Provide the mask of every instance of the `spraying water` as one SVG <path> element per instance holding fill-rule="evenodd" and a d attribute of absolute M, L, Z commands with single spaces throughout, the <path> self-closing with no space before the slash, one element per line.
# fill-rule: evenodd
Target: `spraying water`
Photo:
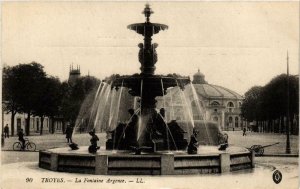
<path fill-rule="evenodd" d="M 93 129 L 97 128 L 104 129 L 103 125 L 100 125 L 104 123 L 103 120 L 104 115 L 105 111 L 105 108 L 111 92 L 111 90 L 108 84 L 105 90 L 104 89 L 103 98 L 105 100 L 100 99 L 100 101 L 96 116 L 93 127 Z"/>
<path fill-rule="evenodd" d="M 209 132 L 207 128 L 206 119 L 203 112 L 199 102 L 199 99 L 195 89 L 193 85 L 190 85 L 192 90 L 193 97 L 196 103 L 196 107 L 197 107 L 199 112 L 203 119 L 205 128 L 208 138 L 210 144 L 212 144 L 211 137 Z"/>
<path fill-rule="evenodd" d="M 169 135 L 168 128 L 169 130 L 168 125 L 166 122 L 165 118 L 159 113 L 159 114 L 165 123 L 166 127 L 166 131 L 167 143 L 168 150 L 170 150 L 169 141 Z M 161 78 L 161 83 L 163 98 L 163 106 L 164 110 L 166 110 L 165 101 L 165 97 L 164 90 L 163 81 Z M 174 145 L 176 146 L 175 142 L 174 140 Z M 170 131 L 170 135 L 172 135 L 171 133 Z"/>
<path fill-rule="evenodd" d="M 140 112 L 140 118 L 138 122 L 137 136 L 137 140 L 138 140 L 141 134 L 142 126 L 142 112 L 141 110 Z M 140 92 L 140 98 L 141 96 L 140 101 L 140 109 L 142 110 L 142 102 L 143 98 L 142 100 L 143 88 L 143 80 L 141 80 L 141 84 L 140 89 L 141 87 Z"/>
<path fill-rule="evenodd" d="M 180 93 L 180 98 L 181 96 L 182 104 L 184 102 L 187 112 L 193 128 L 194 128 L 194 121 L 191 110 L 188 105 L 187 101 L 183 92 L 180 88 L 177 80 L 176 80 L 178 88 Z"/>
<path fill-rule="evenodd" d="M 158 114 L 162 119 L 164 122 L 166 128 L 167 134 L 167 138 L 168 150 L 170 150 L 169 142 L 168 133 L 170 134 L 172 141 L 175 147 L 176 151 L 178 151 L 178 149 L 175 141 L 172 134 L 166 121 L 163 116 L 159 113 Z"/>
<path fill-rule="evenodd" d="M 116 119 L 113 119 L 116 121 L 112 122 L 114 123 L 110 122 L 110 125 L 109 125 L 111 129 L 111 124 L 116 125 L 117 125 L 117 122 L 119 118 L 119 111 L 120 103 L 122 95 L 123 89 L 123 82 L 122 80 L 122 84 L 118 98 L 117 104 L 116 108 L 115 108 L 117 112 L 116 113 Z M 113 146 L 114 147 L 116 143 L 115 139 L 114 137 Z M 115 133 L 116 135 L 116 131 L 115 129 Z"/>

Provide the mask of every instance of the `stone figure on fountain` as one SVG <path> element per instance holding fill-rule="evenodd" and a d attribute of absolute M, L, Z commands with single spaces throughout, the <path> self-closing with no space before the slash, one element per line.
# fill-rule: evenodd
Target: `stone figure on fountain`
<path fill-rule="evenodd" d="M 217 149 L 222 151 L 226 150 L 226 149 L 228 146 L 228 134 L 224 132 L 223 133 L 221 132 L 218 133 L 218 138 L 220 147 Z"/>
<path fill-rule="evenodd" d="M 142 64 L 144 64 L 145 60 L 153 60 L 151 61 L 154 65 L 156 63 L 158 59 L 157 56 L 156 47 L 157 49 L 158 45 L 159 44 L 155 43 L 151 45 L 151 48 L 146 49 L 144 48 L 144 44 L 143 43 L 139 43 L 138 46 L 140 49 L 138 55 L 139 62 Z"/>
<path fill-rule="evenodd" d="M 154 139 L 164 139 L 165 141 L 166 137 L 166 128 L 167 124 L 165 120 L 165 109 L 163 108 L 161 108 L 159 112 L 160 113 L 156 113 L 154 122 L 153 127 L 153 131 L 152 135 Z"/>
<path fill-rule="evenodd" d="M 139 49 L 140 49 L 138 54 L 139 62 L 142 63 L 144 62 L 144 47 L 143 43 L 139 43 L 138 45 Z"/>
<path fill-rule="evenodd" d="M 126 127 L 124 132 L 124 136 L 123 137 L 125 138 L 124 142 L 126 145 L 126 149 L 129 149 L 131 145 L 132 146 L 137 146 L 137 131 L 138 121 L 138 117 L 135 113 L 134 109 L 129 109 L 128 111 L 130 115 L 130 119 Z"/>
<path fill-rule="evenodd" d="M 197 154 L 197 152 L 199 144 L 197 139 L 198 131 L 195 129 L 193 129 L 193 133 L 190 138 L 190 143 L 188 145 L 188 154 Z"/>
<path fill-rule="evenodd" d="M 97 144 L 97 143 L 99 140 L 98 136 L 95 134 L 95 130 L 90 131 L 89 133 L 92 137 L 90 140 L 91 144 L 88 149 L 89 152 L 92 153 L 96 153 L 100 148 Z"/>

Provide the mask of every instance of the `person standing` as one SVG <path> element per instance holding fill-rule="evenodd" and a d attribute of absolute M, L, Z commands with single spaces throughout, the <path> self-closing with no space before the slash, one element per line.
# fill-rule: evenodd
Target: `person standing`
<path fill-rule="evenodd" d="M 9 138 L 9 128 L 7 123 L 6 126 L 4 128 L 4 138 Z"/>
<path fill-rule="evenodd" d="M 244 126 L 243 131 L 243 136 L 246 136 L 246 128 Z"/>
<path fill-rule="evenodd" d="M 71 126 L 69 125 L 71 124 L 68 124 L 66 130 L 65 134 L 66 132 L 66 138 L 68 143 L 72 143 L 72 138 L 73 130 Z"/>

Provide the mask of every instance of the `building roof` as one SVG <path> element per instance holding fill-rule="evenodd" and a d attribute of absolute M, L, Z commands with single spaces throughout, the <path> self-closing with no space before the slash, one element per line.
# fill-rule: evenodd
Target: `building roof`
<path fill-rule="evenodd" d="M 243 97 L 237 93 L 231 90 L 220 86 L 209 84 L 205 81 L 205 75 L 201 73 L 199 69 L 198 68 L 198 72 L 193 75 L 193 85 L 198 95 L 200 95 L 205 98 L 217 98 L 236 99 L 243 99 Z"/>
<path fill-rule="evenodd" d="M 242 100 L 243 98 L 242 96 L 235 92 L 231 90 L 220 86 L 208 84 L 193 84 L 193 85 L 195 89 L 197 94 L 203 96 L 201 97 L 210 98 L 226 98 L 237 99 Z"/>
<path fill-rule="evenodd" d="M 192 83 L 195 84 L 206 84 L 207 82 L 205 80 L 205 75 L 203 73 L 202 74 L 198 68 L 198 72 L 193 75 L 193 79 Z"/>
<path fill-rule="evenodd" d="M 200 76 L 204 77 L 204 74 L 200 72 L 200 69 L 198 69 L 198 72 L 194 74 L 194 78 L 196 76 Z"/>

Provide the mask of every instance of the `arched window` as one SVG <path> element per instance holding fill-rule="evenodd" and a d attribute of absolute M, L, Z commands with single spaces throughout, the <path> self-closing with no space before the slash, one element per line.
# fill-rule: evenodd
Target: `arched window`
<path fill-rule="evenodd" d="M 233 118 L 230 116 L 229 115 L 227 125 L 230 127 L 232 127 L 233 122 Z"/>
<path fill-rule="evenodd" d="M 233 102 L 228 102 L 227 105 L 227 107 L 231 108 L 235 107 L 234 106 Z"/>
<path fill-rule="evenodd" d="M 237 117 L 235 117 L 235 127 L 238 127 L 239 123 L 239 118 Z"/>
<path fill-rule="evenodd" d="M 221 104 L 217 101 L 213 101 L 211 104 L 211 106 L 219 106 Z"/>
<path fill-rule="evenodd" d="M 229 102 L 228 101 L 227 106 L 229 110 L 229 112 L 233 112 L 234 105 L 233 102 Z"/>
<path fill-rule="evenodd" d="M 243 106 L 242 105 L 241 101 L 240 103 L 239 101 L 239 107 Z"/>

